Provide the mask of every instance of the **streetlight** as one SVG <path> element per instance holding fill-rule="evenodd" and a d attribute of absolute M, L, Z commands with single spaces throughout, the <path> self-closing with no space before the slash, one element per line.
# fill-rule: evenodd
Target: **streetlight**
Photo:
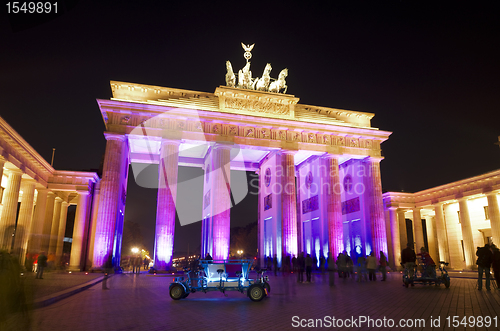
<path fill-rule="evenodd" d="M 132 253 L 137 254 L 139 251 L 140 250 L 136 247 L 135 247 L 131 249 Z"/>

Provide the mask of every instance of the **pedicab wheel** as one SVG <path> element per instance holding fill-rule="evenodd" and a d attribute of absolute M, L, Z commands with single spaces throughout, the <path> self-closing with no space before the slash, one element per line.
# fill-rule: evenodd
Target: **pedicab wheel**
<path fill-rule="evenodd" d="M 263 287 L 258 284 L 253 284 L 248 290 L 248 295 L 251 300 L 255 302 L 261 301 L 265 296 L 265 294 L 264 287 Z"/>
<path fill-rule="evenodd" d="M 446 288 L 449 288 L 450 286 L 450 280 L 449 278 L 445 278 L 443 282 Z"/>
<path fill-rule="evenodd" d="M 266 282 L 265 281 L 263 287 L 267 290 L 267 294 L 269 294 L 271 290 L 270 284 Z"/>
<path fill-rule="evenodd" d="M 187 296 L 191 293 L 186 291 L 183 297 L 182 296 L 183 299 L 189 297 Z"/>
<path fill-rule="evenodd" d="M 171 286 L 169 293 L 170 295 L 173 300 L 178 300 L 185 297 L 185 293 L 186 295 L 184 288 L 181 284 L 175 284 Z"/>

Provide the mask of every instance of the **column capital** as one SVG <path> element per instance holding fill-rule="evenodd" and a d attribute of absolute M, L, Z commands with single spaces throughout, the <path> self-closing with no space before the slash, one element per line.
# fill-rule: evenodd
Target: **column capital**
<path fill-rule="evenodd" d="M 58 196 L 56 196 L 55 201 L 56 202 L 61 202 L 64 200 Z"/>
<path fill-rule="evenodd" d="M 87 190 L 77 190 L 75 191 L 79 194 L 77 195 L 85 195 L 85 196 L 90 194 L 91 193 Z"/>
<path fill-rule="evenodd" d="M 488 192 L 484 192 L 482 193 L 486 196 L 496 196 L 500 193 L 497 191 L 489 191 Z"/>
<path fill-rule="evenodd" d="M 363 161 L 365 161 L 366 163 L 366 161 L 374 163 L 379 163 L 384 159 L 383 157 L 379 157 L 369 156 L 370 157 L 366 157 Z"/>
<path fill-rule="evenodd" d="M 127 137 L 123 134 L 116 133 L 110 132 L 104 132 L 104 137 L 105 135 L 106 140 L 110 140 L 125 141 L 127 140 Z"/>
<path fill-rule="evenodd" d="M 299 151 L 295 150 L 281 149 L 280 152 L 281 154 L 288 155 L 294 155 Z"/>
<path fill-rule="evenodd" d="M 11 174 L 19 174 L 21 175 L 25 173 L 20 169 L 14 169 L 6 168 L 6 172 L 10 175 Z"/>
<path fill-rule="evenodd" d="M 175 145 L 179 145 L 183 142 L 180 140 L 170 139 L 166 138 L 162 138 L 161 141 L 161 145 L 168 144 Z"/>
<path fill-rule="evenodd" d="M 47 194 L 48 194 L 48 197 L 55 196 L 55 193 L 50 190 L 49 190 Z"/>
<path fill-rule="evenodd" d="M 322 155 L 321 154 L 321 158 L 328 159 L 333 159 L 338 160 L 340 159 L 340 155 L 336 154 L 326 153 Z"/>
<path fill-rule="evenodd" d="M 234 143 L 217 142 L 211 147 L 214 149 L 232 149 L 234 147 Z"/>

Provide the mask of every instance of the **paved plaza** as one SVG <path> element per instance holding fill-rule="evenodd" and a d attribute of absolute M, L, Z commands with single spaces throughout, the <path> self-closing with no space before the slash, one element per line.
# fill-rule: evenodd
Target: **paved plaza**
<path fill-rule="evenodd" d="M 452 324 L 455 315 L 455 323 L 469 316 L 493 317 L 490 328 L 480 327 L 466 329 L 494 330 L 500 311 L 500 291 L 479 291 L 475 288 L 476 282 L 472 279 L 452 278 L 451 288 L 419 285 L 405 289 L 401 282 L 401 275 L 396 273 L 389 275 L 387 281 L 365 282 L 358 283 L 352 280 L 335 279 L 335 287 L 328 287 L 328 275 L 313 274 L 313 283 L 297 284 L 295 275 L 270 277 L 271 295 L 260 302 L 252 302 L 247 296 L 237 292 L 228 292 L 226 297 L 220 292 L 190 294 L 186 299 L 175 301 L 169 297 L 168 286 L 173 277 L 143 274 L 139 275 L 126 274 L 113 276 L 108 282 L 110 290 L 104 291 L 99 284 L 49 306 L 31 311 L 25 320 L 25 329 L 38 330 L 238 330 L 289 330 L 298 328 L 312 329 L 312 325 L 320 326 L 320 319 L 328 327 L 336 317 L 335 323 L 347 323 L 350 327 L 330 328 L 341 330 L 359 329 L 368 330 L 434 330 L 453 329 L 446 324 Z M 399 327 L 401 318 L 406 323 L 425 323 L 425 326 Z M 386 326 L 377 327 L 375 323 L 384 323 L 384 317 Z M 455 330 L 465 330 L 462 324 Z M 390 320 L 396 324 L 389 328 Z M 431 319 L 436 326 L 431 328 Z M 370 318 L 375 326 L 369 325 Z M 437 328 L 436 320 L 441 322 Z"/>

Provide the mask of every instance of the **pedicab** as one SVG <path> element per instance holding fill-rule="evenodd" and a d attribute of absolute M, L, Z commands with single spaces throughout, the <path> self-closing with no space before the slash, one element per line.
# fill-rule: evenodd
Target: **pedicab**
<path fill-rule="evenodd" d="M 269 277 L 264 276 L 266 269 L 258 270 L 256 279 L 249 279 L 249 274 L 253 260 L 225 260 L 221 261 L 211 260 L 200 260 L 198 270 L 192 270 L 189 268 L 184 268 L 185 276 L 175 277 L 169 288 L 169 294 L 173 300 L 177 300 L 185 298 L 191 293 L 200 291 L 206 293 L 212 291 L 221 291 L 224 295 L 226 291 L 238 291 L 245 294 L 253 301 L 260 301 L 270 293 Z"/>
<path fill-rule="evenodd" d="M 443 283 L 447 289 L 450 287 L 450 278 L 446 269 L 449 263 L 442 261 L 439 262 L 439 266 L 431 265 L 426 265 L 419 259 L 419 263 L 414 265 L 414 276 L 410 278 L 410 271 L 404 264 L 400 264 L 404 267 L 403 276 L 403 284 L 407 289 L 409 285 L 414 286 L 414 284 L 430 285 L 435 284 L 435 286 L 439 286 Z M 436 266 L 439 271 L 439 273 L 436 272 Z"/>

